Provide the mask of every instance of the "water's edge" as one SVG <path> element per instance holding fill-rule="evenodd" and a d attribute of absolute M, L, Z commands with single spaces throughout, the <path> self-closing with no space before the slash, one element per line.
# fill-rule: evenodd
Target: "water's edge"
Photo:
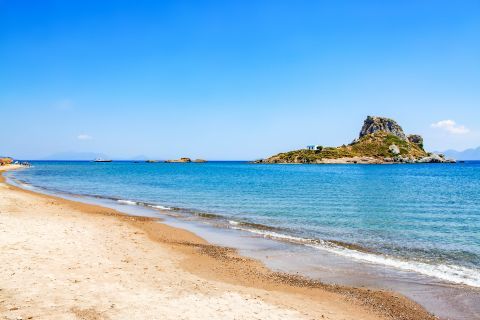
<path fill-rule="evenodd" d="M 74 194 L 32 185 L 15 178 L 14 171 L 5 175 L 7 183 L 29 190 L 85 203 L 100 205 L 115 209 L 126 214 L 159 217 L 163 218 L 163 223 L 194 232 L 214 244 L 233 247 L 239 250 L 241 254 L 260 260 L 272 269 L 292 273 L 299 273 L 329 283 L 337 283 L 346 285 L 370 287 L 376 289 L 388 289 L 399 292 L 416 301 L 438 316 L 453 319 L 471 319 L 480 315 L 480 309 L 467 310 L 475 305 L 475 301 L 480 301 L 480 290 L 476 289 L 480 284 L 470 281 L 467 270 L 455 269 L 451 270 L 453 277 L 445 278 L 445 269 L 440 272 L 427 265 L 414 266 L 405 262 L 382 256 L 365 248 L 346 243 L 337 243 L 327 240 L 302 238 L 289 235 L 287 230 L 245 221 L 230 220 L 220 215 L 188 209 L 164 206 L 140 201 L 93 195 Z M 455 296 L 462 300 L 466 298 L 466 306 L 458 306 Z M 348 276 L 345 271 L 353 267 L 358 269 Z M 434 294 L 435 301 L 427 302 L 432 299 L 430 287 L 435 287 Z M 300 258 L 296 262 L 288 261 L 293 256 Z M 418 287 L 429 288 L 419 293 Z M 377 275 L 379 264 L 383 274 Z M 458 311 L 451 307 L 452 301 L 457 307 Z M 319 259 L 324 266 L 318 267 Z M 354 279 L 361 274 L 363 279 Z M 454 299 L 445 305 L 447 299 Z M 414 286 L 413 290 L 408 286 Z"/>
<path fill-rule="evenodd" d="M 17 178 L 12 175 L 10 177 L 12 183 L 25 188 L 33 187 L 39 190 L 43 190 L 60 196 L 64 195 L 76 197 L 92 198 L 102 200 L 109 200 L 125 206 L 137 206 L 151 209 L 179 218 L 197 218 L 217 227 L 238 230 L 261 236 L 269 239 L 286 242 L 293 244 L 302 245 L 321 250 L 361 262 L 371 263 L 394 268 L 405 271 L 410 271 L 451 283 L 480 288 L 480 278 L 477 270 L 451 264 L 435 265 L 413 260 L 405 260 L 373 251 L 369 248 L 363 247 L 357 244 L 326 239 L 301 237 L 296 235 L 292 230 L 252 222 L 247 220 L 233 219 L 220 214 L 207 212 L 189 208 L 172 207 L 136 200 L 86 194 L 78 194 L 36 186 Z"/>

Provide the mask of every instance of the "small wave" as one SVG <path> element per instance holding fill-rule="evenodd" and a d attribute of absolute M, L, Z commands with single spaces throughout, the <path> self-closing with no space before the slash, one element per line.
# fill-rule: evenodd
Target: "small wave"
<path fill-rule="evenodd" d="M 271 226 L 257 223 L 247 222 L 240 222 L 240 225 L 260 230 L 269 231 L 278 231 L 283 230 L 280 228 Z"/>
<path fill-rule="evenodd" d="M 107 196 L 92 194 L 80 193 L 79 195 L 83 196 L 90 197 L 98 199 L 102 199 L 116 201 L 122 200 L 121 199 L 109 196 Z"/>
<path fill-rule="evenodd" d="M 299 244 L 303 244 L 312 243 L 317 240 L 292 236 L 272 231 L 261 230 L 257 229 L 247 228 L 241 226 L 239 227 L 232 227 L 232 229 L 246 231 L 264 236 L 264 237 L 269 238 L 280 240 L 286 240 Z M 238 223 L 239 226 L 242 223 Z"/>
<path fill-rule="evenodd" d="M 285 230 L 280 228 L 262 224 L 243 221 L 228 220 L 229 224 L 235 226 L 240 226 L 246 229 L 262 230 L 267 231 L 276 231 Z"/>
<path fill-rule="evenodd" d="M 376 254 L 363 250 L 359 250 L 355 249 L 351 246 L 345 246 L 340 242 L 333 242 L 322 240 L 297 237 L 270 231 L 238 227 L 231 228 L 241 230 L 261 235 L 268 238 L 287 241 L 308 246 L 317 249 L 326 251 L 358 261 L 382 265 L 395 268 L 404 271 L 411 271 L 442 280 L 474 287 L 480 287 L 480 270 L 468 268 L 461 266 L 449 264 L 441 264 L 435 265 L 417 261 L 408 261 L 385 255 Z"/>
<path fill-rule="evenodd" d="M 27 183 L 23 182 L 16 182 L 21 186 L 19 187 L 24 188 L 30 190 L 34 190 L 35 188 L 35 187 Z"/>
<path fill-rule="evenodd" d="M 309 246 L 325 250 L 360 261 L 371 263 L 384 265 L 406 271 L 413 271 L 428 276 L 455 283 L 468 285 L 475 287 L 480 287 L 480 271 L 460 266 L 454 265 L 441 264 L 435 265 L 417 261 L 407 261 L 398 259 L 393 257 L 370 253 L 361 252 L 336 246 L 323 246 L 316 244 L 307 244 Z"/>
<path fill-rule="evenodd" d="M 203 218 L 210 219 L 220 219 L 224 217 L 222 216 L 217 214 L 201 212 L 192 212 L 196 215 Z"/>
<path fill-rule="evenodd" d="M 128 200 L 118 199 L 120 200 L 117 200 L 118 203 L 126 205 L 137 205 L 138 203 L 134 201 Z"/>
<path fill-rule="evenodd" d="M 172 210 L 172 208 L 160 205 L 151 205 L 152 208 L 163 210 Z"/>
<path fill-rule="evenodd" d="M 25 181 L 9 175 L 4 175 L 7 177 L 7 181 L 10 181 L 17 185 L 18 187 L 31 190 L 35 189 L 35 187 L 27 182 Z"/>

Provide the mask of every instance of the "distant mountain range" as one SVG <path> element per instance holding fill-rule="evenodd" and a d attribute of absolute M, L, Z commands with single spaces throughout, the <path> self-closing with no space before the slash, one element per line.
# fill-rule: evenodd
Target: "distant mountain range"
<path fill-rule="evenodd" d="M 89 152 L 62 152 L 53 154 L 39 160 L 93 160 L 97 158 L 110 159 L 109 156 L 101 153 Z M 480 160 L 480 147 L 472 148 L 461 151 L 454 150 L 452 149 L 444 151 L 437 151 L 434 153 L 440 153 L 444 154 L 448 158 L 452 158 L 458 160 Z M 141 161 L 149 159 L 146 155 L 140 155 L 127 159 L 119 159 L 115 158 L 114 160 L 132 160 Z"/>
<path fill-rule="evenodd" d="M 452 158 L 458 160 L 480 160 L 480 147 L 476 147 L 478 148 L 473 148 L 467 149 L 463 151 L 451 150 L 447 150 L 439 153 L 443 153 L 447 158 Z"/>
<path fill-rule="evenodd" d="M 75 152 L 70 151 L 66 152 L 62 152 L 53 154 L 38 160 L 58 160 L 71 161 L 75 160 L 86 161 L 90 161 L 99 158 L 103 159 L 122 160 L 128 160 L 141 161 L 149 159 L 144 155 L 140 155 L 130 158 L 113 158 L 107 155 L 102 153 L 90 152 Z"/>
<path fill-rule="evenodd" d="M 53 154 L 39 160 L 93 160 L 97 158 L 109 159 L 107 158 L 110 158 L 106 155 L 101 153 L 89 152 L 59 152 L 61 153 L 57 153 Z"/>

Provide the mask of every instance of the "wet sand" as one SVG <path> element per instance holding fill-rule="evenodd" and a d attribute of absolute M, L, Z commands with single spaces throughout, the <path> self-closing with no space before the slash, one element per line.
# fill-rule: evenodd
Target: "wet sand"
<path fill-rule="evenodd" d="M 0 187 L 0 317 L 7 319 L 240 319 L 435 319 L 419 305 L 395 293 L 323 284 L 300 277 L 271 271 L 258 261 L 242 257 L 234 249 L 212 245 L 190 232 L 162 224 L 159 219 L 127 216 L 114 210 L 36 193 L 9 185 L 1 177 Z"/>

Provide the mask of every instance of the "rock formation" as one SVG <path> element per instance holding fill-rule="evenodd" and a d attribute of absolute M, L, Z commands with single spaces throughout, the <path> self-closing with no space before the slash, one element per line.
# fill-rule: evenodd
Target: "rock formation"
<path fill-rule="evenodd" d="M 365 120 L 359 135 L 359 139 L 369 134 L 372 134 L 376 132 L 381 131 L 386 132 L 395 136 L 403 140 L 407 141 L 407 138 L 402 128 L 398 125 L 396 121 L 392 119 L 381 117 L 371 116 L 367 116 L 366 120 Z"/>
<path fill-rule="evenodd" d="M 400 150 L 399 147 L 394 144 L 393 144 L 389 146 L 389 150 L 392 154 L 396 155 L 400 154 Z"/>
<path fill-rule="evenodd" d="M 265 159 L 255 161 L 255 163 L 352 163 L 372 164 L 393 163 L 435 163 L 454 162 L 454 160 L 445 159 L 444 155 L 439 155 L 426 152 L 423 147 L 423 138 L 418 135 L 410 135 L 407 137 L 399 124 L 395 121 L 388 118 L 368 116 L 364 122 L 358 138 L 348 145 L 344 145 L 337 147 L 324 147 L 320 149 L 304 149 L 281 153 Z"/>
<path fill-rule="evenodd" d="M 423 149 L 423 139 L 420 135 L 414 134 L 412 134 L 407 136 L 408 141 L 409 141 L 418 145 L 422 147 Z"/>
<path fill-rule="evenodd" d="M 188 163 L 192 162 L 190 158 L 182 157 L 182 158 L 174 160 L 167 160 L 164 162 L 169 163 Z"/>

